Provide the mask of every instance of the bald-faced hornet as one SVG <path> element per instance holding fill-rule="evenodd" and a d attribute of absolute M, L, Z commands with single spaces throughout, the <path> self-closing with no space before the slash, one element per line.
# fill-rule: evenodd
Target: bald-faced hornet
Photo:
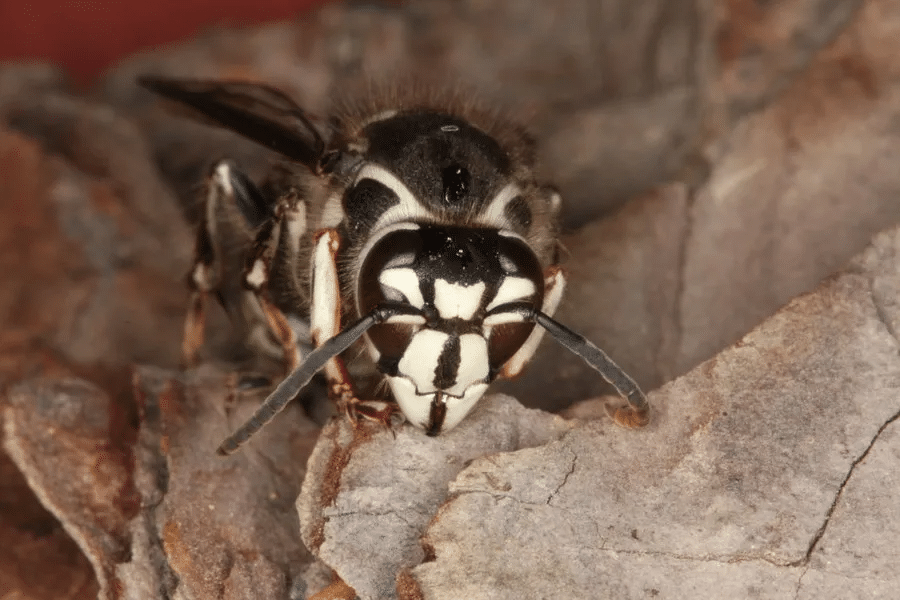
<path fill-rule="evenodd" d="M 627 406 L 608 409 L 616 423 L 636 428 L 648 421 L 648 403 L 636 383 L 592 343 L 553 320 L 566 281 L 557 263 L 556 219 L 561 201 L 556 190 L 535 180 L 532 142 L 522 129 L 460 101 L 450 103 L 388 95 L 321 123 L 313 120 L 286 95 L 270 86 L 240 82 L 212 82 L 146 77 L 141 84 L 166 98 L 189 106 L 211 120 L 273 150 L 309 171 L 276 191 L 258 186 L 227 161 L 216 164 L 208 178 L 194 266 L 189 277 L 192 293 L 183 346 L 186 362 L 192 363 L 203 340 L 205 298 L 211 293 L 234 299 L 253 346 L 283 358 L 288 374 L 253 416 L 220 446 L 220 454 L 233 452 L 295 397 L 321 369 L 325 371 L 331 396 L 355 423 L 358 416 L 388 422 L 398 406 L 407 420 L 434 436 L 457 425 L 471 410 L 493 380 L 518 375 L 534 353 L 544 331 L 596 369 L 627 401 Z M 362 338 L 368 351 L 368 371 L 390 388 L 392 398 L 360 400 L 341 355 Z M 315 348 L 304 356 L 299 342 L 307 337 Z"/>

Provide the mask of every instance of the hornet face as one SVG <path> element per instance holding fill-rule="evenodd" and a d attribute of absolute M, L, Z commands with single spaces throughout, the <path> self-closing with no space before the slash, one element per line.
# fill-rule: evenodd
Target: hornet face
<path fill-rule="evenodd" d="M 368 348 L 379 369 L 387 378 L 394 396 L 408 420 L 433 435 L 454 427 L 471 409 L 507 361 L 519 350 L 531 334 L 535 324 L 522 320 L 521 309 L 538 310 L 543 302 L 543 276 L 536 256 L 516 234 L 490 229 L 447 227 L 404 222 L 388 228 L 374 242 L 365 257 L 360 274 L 358 294 L 360 315 L 379 305 L 395 304 L 410 307 L 409 313 L 386 320 L 367 331 Z"/>

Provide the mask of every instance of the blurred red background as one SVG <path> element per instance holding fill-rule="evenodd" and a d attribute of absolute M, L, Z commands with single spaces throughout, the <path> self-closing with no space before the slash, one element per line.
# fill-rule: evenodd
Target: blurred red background
<path fill-rule="evenodd" d="M 222 25 L 247 25 L 268 21 L 292 19 L 325 0 L 166 0 L 114 2 L 107 0 L 56 1 L 52 0 L 0 0 L 0 61 L 46 60 L 59 64 L 66 69 L 75 82 L 86 83 L 119 58 L 139 50 L 151 48 L 188 37 L 211 26 Z"/>

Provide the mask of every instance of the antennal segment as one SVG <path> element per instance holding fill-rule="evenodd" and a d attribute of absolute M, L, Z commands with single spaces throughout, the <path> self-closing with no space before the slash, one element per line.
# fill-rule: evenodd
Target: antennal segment
<path fill-rule="evenodd" d="M 234 452 L 258 431 L 275 417 L 311 380 L 316 373 L 323 368 L 330 359 L 340 354 L 358 340 L 367 330 L 393 316 L 405 314 L 418 314 L 417 310 L 410 306 L 394 305 L 378 306 L 366 316 L 352 324 L 309 354 L 304 362 L 293 371 L 283 380 L 249 419 L 221 444 L 216 453 L 222 455 L 228 455 Z"/>

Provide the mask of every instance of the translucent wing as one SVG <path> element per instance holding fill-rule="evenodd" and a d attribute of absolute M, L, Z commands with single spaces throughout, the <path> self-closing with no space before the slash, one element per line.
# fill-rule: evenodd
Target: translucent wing
<path fill-rule="evenodd" d="M 325 152 L 325 143 L 321 135 L 305 112 L 290 98 L 278 89 L 264 84 L 236 81 L 212 81 L 143 76 L 137 80 L 140 85 L 166 98 L 188 106 L 214 122 L 306 166 L 316 173 Z"/>

